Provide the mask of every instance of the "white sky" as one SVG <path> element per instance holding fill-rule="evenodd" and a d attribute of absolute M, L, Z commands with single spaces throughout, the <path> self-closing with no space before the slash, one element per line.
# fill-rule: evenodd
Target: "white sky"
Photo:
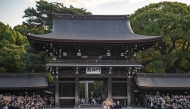
<path fill-rule="evenodd" d="M 163 1 L 175 1 L 185 3 L 189 5 L 190 5 L 190 0 L 47 0 L 45 1 L 52 2 L 59 2 L 65 4 L 63 5 L 68 7 L 71 5 L 78 8 L 84 8 L 88 11 L 92 12 L 92 14 L 107 15 L 121 15 L 131 14 L 139 8 L 141 8 L 152 3 L 157 3 Z M 15 25 L 21 24 L 25 20 L 21 18 L 24 14 L 24 10 L 28 8 L 29 7 L 35 7 L 36 4 L 35 3 L 36 0 L 0 0 L 0 22 L 2 22 L 6 24 L 8 24 L 12 27 L 17 26 Z"/>

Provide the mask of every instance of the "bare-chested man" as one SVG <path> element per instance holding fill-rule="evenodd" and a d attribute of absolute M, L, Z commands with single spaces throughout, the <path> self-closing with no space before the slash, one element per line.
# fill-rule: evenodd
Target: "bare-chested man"
<path fill-rule="evenodd" d="M 102 107 L 104 109 L 110 109 L 110 102 L 108 98 L 105 98 L 107 99 L 103 102 Z"/>

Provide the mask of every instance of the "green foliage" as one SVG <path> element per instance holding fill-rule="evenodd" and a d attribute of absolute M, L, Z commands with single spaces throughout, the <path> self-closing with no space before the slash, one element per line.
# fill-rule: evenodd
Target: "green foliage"
<path fill-rule="evenodd" d="M 18 25 L 14 27 L 14 30 L 18 32 L 17 33 L 21 34 L 25 36 L 29 33 L 36 34 L 41 34 L 50 33 L 52 28 L 52 22 L 54 15 L 54 13 L 71 14 L 91 14 L 90 12 L 86 12 L 86 9 L 80 8 L 72 8 L 62 7 L 56 6 L 56 5 L 43 0 L 41 0 L 36 2 L 36 9 L 32 7 L 31 9 L 30 7 L 25 10 L 24 9 L 24 14 L 23 18 L 26 18 L 26 22 L 25 20 L 22 25 Z M 32 49 L 27 40 L 21 41 L 23 40 L 18 41 L 14 40 L 17 38 L 11 37 L 10 37 L 9 41 L 19 43 L 19 42 L 23 42 L 23 48 L 26 52 L 19 54 L 20 60 L 23 64 L 19 67 L 23 68 L 19 70 L 22 72 L 31 73 L 39 72 L 43 72 L 45 71 L 44 66 L 44 62 L 46 55 L 46 53 L 44 52 L 38 52 L 33 49 Z M 3 43 L 8 43 L 7 41 L 3 41 Z M 0 72 L 2 70 L 3 73 L 4 69 L 1 69 L 0 68 Z M 18 38 L 18 35 L 14 35 L 17 36 Z M 7 38 L 9 37 L 4 36 Z M 1 43 L 0 45 L 1 47 Z"/>
<path fill-rule="evenodd" d="M 28 27 L 23 25 L 19 25 L 14 27 L 15 30 L 13 30 L 8 26 L 7 26 L 2 23 L 0 23 L 0 67 L 0 73 L 23 73 L 27 72 L 28 73 L 42 72 L 44 71 L 43 62 L 45 53 L 44 52 L 38 53 L 31 48 L 26 37 L 27 36 L 22 36 L 25 35 L 29 32 L 27 31 L 31 31 Z M 21 35 L 22 34 L 24 35 Z"/>
<path fill-rule="evenodd" d="M 186 33 L 185 38 L 189 44 L 190 42 L 190 30 Z"/>
<path fill-rule="evenodd" d="M 85 96 L 85 84 L 83 83 L 79 83 L 79 93 L 80 91 L 79 96 L 80 98 L 84 98 Z"/>
<path fill-rule="evenodd" d="M 53 78 L 49 72 L 47 73 L 46 74 L 46 78 L 47 78 L 49 83 L 52 83 L 53 82 Z"/>
<path fill-rule="evenodd" d="M 20 55 L 23 53 L 25 53 L 24 47 L 23 45 L 26 40 L 26 37 L 25 37 L 18 32 L 13 30 L 8 26 L 0 22 L 0 67 L 0 73 L 6 73 L 4 72 L 13 73 L 17 73 L 19 72 L 24 68 L 22 67 L 23 63 L 20 59 Z"/>
<path fill-rule="evenodd" d="M 27 20 L 22 24 L 26 25 L 31 28 L 36 28 L 41 31 L 44 31 L 41 33 L 47 33 L 51 31 L 52 27 L 52 20 L 54 17 L 54 13 L 71 14 L 82 14 L 87 15 L 91 14 L 90 12 L 86 12 L 86 9 L 81 8 L 77 8 L 71 7 L 73 8 L 61 7 L 43 0 L 39 0 L 41 1 L 36 1 L 36 9 L 28 7 L 24 12 L 24 14 L 23 18 L 27 18 Z M 31 33 L 33 33 L 32 31 Z"/>
<path fill-rule="evenodd" d="M 43 52 L 38 52 L 34 51 L 29 44 L 30 43 L 26 43 L 25 46 L 26 53 L 22 53 L 21 56 L 21 61 L 25 64 L 23 65 L 24 69 L 23 72 L 29 73 L 44 72 L 44 65 L 43 61 L 44 63 L 44 59 L 45 53 Z"/>
<path fill-rule="evenodd" d="M 130 21 L 131 19 L 131 24 L 133 29 L 135 33 L 139 34 L 148 35 L 158 36 L 162 36 L 162 41 L 157 44 L 153 47 L 140 53 L 138 59 L 142 60 L 142 63 L 144 67 L 142 70 L 144 72 L 165 73 L 173 73 L 188 72 L 190 69 L 190 61 L 188 56 L 190 41 L 190 30 L 189 32 L 190 24 L 190 19 L 189 21 L 190 15 L 190 7 L 185 4 L 176 2 L 159 2 L 161 3 L 151 4 L 149 5 L 139 9 L 133 14 L 129 16 Z"/>
<path fill-rule="evenodd" d="M 15 31 L 21 32 L 20 33 L 25 36 L 27 35 L 27 32 L 28 34 L 30 30 L 28 29 L 26 25 L 18 25 L 13 28 Z"/>
<path fill-rule="evenodd" d="M 94 81 L 94 83 L 88 83 L 88 90 L 89 94 L 88 92 L 89 95 L 87 96 L 91 97 L 91 90 L 93 93 L 93 97 L 96 98 L 101 97 L 103 92 L 102 88 L 103 90 L 103 86 L 100 85 L 103 84 L 103 81 Z M 79 97 L 82 98 L 83 97 L 84 99 L 85 95 L 85 83 L 80 83 L 79 86 L 79 90 L 80 94 L 79 92 Z"/>

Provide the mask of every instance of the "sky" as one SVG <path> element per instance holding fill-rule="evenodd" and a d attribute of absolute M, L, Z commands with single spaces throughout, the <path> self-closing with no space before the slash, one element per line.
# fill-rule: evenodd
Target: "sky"
<path fill-rule="evenodd" d="M 188 5 L 190 5 L 190 0 L 47 0 L 45 1 L 52 2 L 57 2 L 65 4 L 63 5 L 67 7 L 68 7 L 71 5 L 78 8 L 84 8 L 88 11 L 92 12 L 93 15 L 125 15 L 134 13 L 137 9 L 141 8 L 150 4 L 151 3 L 157 3 L 163 1 L 172 1 L 185 3 Z M 17 25 L 22 24 L 23 21 L 27 19 L 23 19 L 22 17 L 24 14 L 24 10 L 28 8 L 29 7 L 34 7 L 35 9 L 36 2 L 34 1 L 40 1 L 38 0 L 0 0 L 0 22 L 2 22 L 11 26 L 12 28 Z"/>

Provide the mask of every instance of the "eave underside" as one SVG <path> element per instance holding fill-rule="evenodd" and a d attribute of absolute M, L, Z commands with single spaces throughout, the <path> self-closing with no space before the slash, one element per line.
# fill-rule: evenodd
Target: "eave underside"
<path fill-rule="evenodd" d="M 143 43 L 149 43 L 156 42 L 160 41 L 162 37 L 158 37 L 152 38 L 143 39 L 129 40 L 131 39 L 122 40 L 116 39 L 118 40 L 110 40 L 105 38 L 104 40 L 100 40 L 96 39 L 97 40 L 78 39 L 61 39 L 53 38 L 53 36 L 56 36 L 53 34 L 52 33 L 52 38 L 45 38 L 31 35 L 27 35 L 29 41 L 34 41 L 32 40 L 36 41 L 47 42 L 67 43 L 89 43 L 104 44 L 128 44 Z"/>

